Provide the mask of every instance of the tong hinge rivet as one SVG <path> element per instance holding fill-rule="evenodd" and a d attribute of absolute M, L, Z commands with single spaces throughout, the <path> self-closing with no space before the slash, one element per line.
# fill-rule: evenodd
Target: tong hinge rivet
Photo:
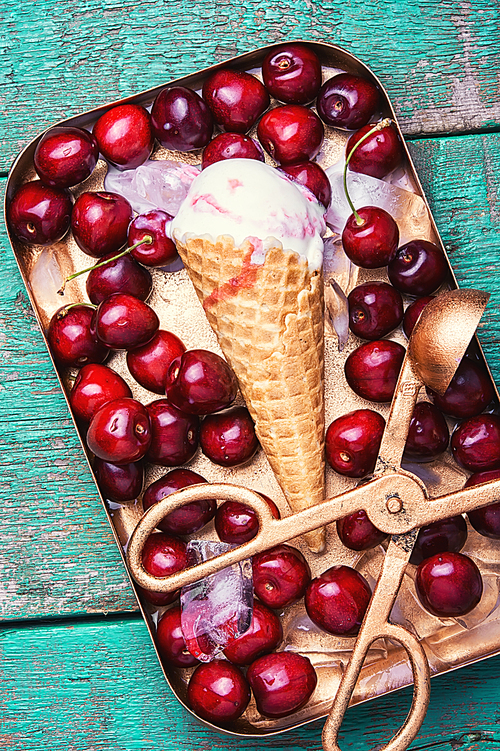
<path fill-rule="evenodd" d="M 402 510 L 403 504 L 401 499 L 398 495 L 394 495 L 387 498 L 386 503 L 386 507 L 389 513 L 394 514 L 399 512 Z"/>

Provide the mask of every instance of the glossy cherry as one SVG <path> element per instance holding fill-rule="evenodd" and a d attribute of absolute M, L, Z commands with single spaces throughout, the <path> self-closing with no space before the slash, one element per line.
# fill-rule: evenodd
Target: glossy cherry
<path fill-rule="evenodd" d="M 308 658 L 297 653 L 289 652 L 279 652 L 262 656 L 251 664 L 247 672 L 247 679 L 251 687 L 260 713 L 265 716 L 273 718 L 283 717 L 297 711 L 309 701 L 317 685 L 317 678 L 315 670 Z"/>
<path fill-rule="evenodd" d="M 138 263 L 128 254 L 115 259 L 116 253 L 109 253 L 98 262 L 109 261 L 106 265 L 94 268 L 89 272 L 86 282 L 86 288 L 89 298 L 93 304 L 98 305 L 105 299 L 116 292 L 126 293 L 144 301 L 149 297 L 153 284 L 150 272 Z"/>
<path fill-rule="evenodd" d="M 97 456 L 104 461 L 116 464 L 127 464 L 142 459 L 148 450 L 151 440 L 151 431 L 148 413 L 144 406 L 134 399 L 130 398 L 119 398 L 105 404 L 94 414 L 88 430 L 86 439 L 89 449 Z"/>
<path fill-rule="evenodd" d="M 478 533 L 489 538 L 497 540 L 500 539 L 500 500 L 483 507 L 467 513 L 468 517 L 471 524 Z M 465 488 L 500 479 L 500 469 L 490 471 L 478 472 L 470 476 L 464 486 Z M 500 491 L 498 496 L 500 499 Z"/>
<path fill-rule="evenodd" d="M 42 182 L 53 187 L 66 188 L 76 185 L 90 176 L 96 166 L 99 151 L 95 137 L 86 130 L 72 126 L 57 126 L 48 130 L 42 137 L 38 143 L 33 157 L 35 169 Z"/>
<path fill-rule="evenodd" d="M 100 342 L 112 349 L 130 349 L 144 345 L 152 339 L 159 326 L 159 320 L 154 310 L 146 303 L 128 294 L 115 293 L 103 301 L 95 311 L 92 326 Z"/>
<path fill-rule="evenodd" d="M 423 309 L 433 299 L 433 296 L 425 296 L 413 301 L 407 308 L 404 314 L 403 321 L 403 330 L 408 339 L 409 338 L 418 319 Z"/>
<path fill-rule="evenodd" d="M 262 149 L 259 144 L 249 137 L 240 133 L 227 132 L 219 134 L 205 147 L 202 157 L 202 170 L 214 163 L 228 159 L 241 158 L 245 158 L 264 161 L 264 155 Z"/>
<path fill-rule="evenodd" d="M 106 462 L 95 456 L 93 464 L 93 470 L 96 477 L 99 488 L 104 498 L 119 503 L 123 503 L 137 499 L 140 495 L 144 481 L 144 469 L 142 461 L 138 461 L 122 465 L 118 465 Z"/>
<path fill-rule="evenodd" d="M 342 232 L 342 243 L 345 253 L 352 262 L 358 266 L 371 269 L 387 266 L 396 256 L 399 239 L 399 229 L 393 218 L 384 209 L 373 206 L 366 206 L 356 210 L 357 216 L 351 213 Z"/>
<path fill-rule="evenodd" d="M 403 301 L 399 292 L 392 286 L 382 281 L 373 281 L 358 285 L 351 292 L 348 297 L 349 311 L 349 326 L 352 332 L 358 337 L 370 340 L 379 339 L 394 330 L 401 322 L 403 318 Z"/>
<path fill-rule="evenodd" d="M 193 711 L 202 718 L 216 725 L 226 725 L 232 723 L 242 715 L 250 701 L 250 689 L 246 679 L 237 667 L 224 660 L 215 660 L 209 663 L 200 664 L 190 678 L 187 691 L 188 702 Z"/>
<path fill-rule="evenodd" d="M 133 212 L 128 200 L 113 192 L 83 192 L 75 201 L 71 218 L 71 226 L 75 240 L 80 248 L 87 254 L 98 258 L 117 251 L 124 246 L 127 240 L 128 227 L 133 218 Z"/>
<path fill-rule="evenodd" d="M 218 535 L 221 541 L 238 545 L 253 539 L 257 533 L 259 528 L 259 524 L 256 512 L 248 506 L 234 501 L 226 501 L 218 507 L 215 517 L 215 527 Z M 275 519 L 280 519 L 280 514 L 278 508 L 272 500 L 265 495 L 261 494 L 264 499 L 268 504 Z"/>
<path fill-rule="evenodd" d="M 291 104 L 272 109 L 265 113 L 259 122 L 257 130 L 258 137 L 265 150 L 280 164 L 288 164 L 312 160 L 318 154 L 323 140 L 324 130 L 322 122 L 313 111 L 300 105 Z"/>
<path fill-rule="evenodd" d="M 132 393 L 128 385 L 120 375 L 110 368 L 104 365 L 96 363 L 90 363 L 82 367 L 76 377 L 69 398 L 71 408 L 76 418 L 88 424 L 98 409 L 108 402 L 118 398 L 127 397 L 132 397 Z"/>
<path fill-rule="evenodd" d="M 256 452 L 259 445 L 252 419 L 246 407 L 234 407 L 232 409 L 205 417 L 200 427 L 200 445 L 203 452 L 211 461 L 222 466 L 231 467 L 237 466 L 248 462 Z"/>
<path fill-rule="evenodd" d="M 162 659 L 176 667 L 185 668 L 192 667 L 199 664 L 199 660 L 188 651 L 181 627 L 181 610 L 179 605 L 174 605 L 163 613 L 158 621 L 155 638 L 156 645 Z"/>
<path fill-rule="evenodd" d="M 382 436 L 385 426 L 385 420 L 381 414 L 369 409 L 358 409 L 337 418 L 330 424 L 326 432 L 325 443 L 326 458 L 331 467 L 340 474 L 350 477 L 361 478 L 373 472 L 375 465 Z"/>
<path fill-rule="evenodd" d="M 173 360 L 183 354 L 186 350 L 185 346 L 177 336 L 171 332 L 159 329 L 148 343 L 127 352 L 127 364 L 131 374 L 140 385 L 152 392 L 158 394 L 165 394 L 165 385 L 168 369 Z"/>
<path fill-rule="evenodd" d="M 147 236 L 152 237 L 153 243 L 142 243 L 131 251 L 131 255 L 136 261 L 149 267 L 161 267 L 173 262 L 177 257 L 176 247 L 168 233 L 168 228 L 173 216 L 157 208 L 149 212 L 137 216 L 130 225 L 128 232 L 128 242 L 129 246 L 135 245 Z"/>
<path fill-rule="evenodd" d="M 437 617 L 455 617 L 467 614 L 479 603 L 483 590 L 483 585 L 480 571 L 472 559 L 458 552 L 444 552 L 424 560 L 419 566 L 416 573 L 415 586 L 418 597 L 424 608 Z"/>
<path fill-rule="evenodd" d="M 449 430 L 445 418 L 437 407 L 427 401 L 421 401 L 415 405 L 411 419 L 405 446 L 405 458 L 417 461 L 432 461 L 445 451 L 449 442 Z"/>
<path fill-rule="evenodd" d="M 203 499 L 199 501 L 193 501 L 178 508 L 168 514 L 158 525 L 160 530 L 176 535 L 187 535 L 192 534 L 200 530 L 214 517 L 217 507 L 216 501 L 212 499 Z M 208 482 L 205 478 L 189 469 L 183 468 L 176 468 L 151 484 L 147 489 L 143 498 L 144 509 L 146 510 L 159 501 L 180 489 L 193 485 Z"/>
<path fill-rule="evenodd" d="M 390 124 L 373 133 L 364 140 L 355 151 L 349 163 L 349 169 L 354 172 L 366 174 L 378 178 L 382 178 L 402 164 L 404 156 L 403 149 L 397 132 L 393 125 Z M 370 123 L 355 132 L 350 138 L 346 147 L 346 154 L 350 153 L 363 136 L 373 127 Z"/>
<path fill-rule="evenodd" d="M 308 188 L 316 197 L 319 202 L 323 204 L 327 209 L 330 204 L 332 192 L 330 182 L 324 170 L 315 162 L 308 161 L 304 161 L 295 164 L 285 165 L 281 168 L 292 180 Z"/>
<path fill-rule="evenodd" d="M 484 366 L 479 362 L 468 357 L 464 357 L 444 394 L 440 395 L 428 388 L 427 393 L 435 405 L 444 413 L 460 419 L 471 417 L 480 414 L 490 403 L 494 397 L 494 389 L 490 378 Z"/>
<path fill-rule="evenodd" d="M 359 551 L 373 548 L 380 544 L 386 539 L 387 535 L 375 527 L 369 519 L 365 511 L 360 510 L 336 521 L 336 528 L 340 539 L 344 545 L 350 549 Z"/>
<path fill-rule="evenodd" d="M 358 395 L 370 401 L 379 402 L 391 402 L 405 353 L 404 347 L 398 343 L 391 340 L 379 340 L 377 341 L 364 343 L 349 355 L 344 366 L 346 378 L 349 385 Z"/>
<path fill-rule="evenodd" d="M 378 89 L 374 84 L 367 80 L 349 73 L 340 73 L 329 79 L 322 85 L 317 98 L 317 107 L 318 113 L 322 120 L 329 125 L 342 129 L 353 130 L 361 128 L 368 124 L 370 120 L 380 105 L 380 97 Z"/>
<path fill-rule="evenodd" d="M 424 240 L 414 240 L 400 247 L 388 266 L 388 275 L 390 281 L 401 293 L 418 296 L 429 296 L 438 289 L 445 280 L 448 274 L 448 266 L 445 256 L 439 247 L 432 243 Z"/>
<path fill-rule="evenodd" d="M 220 69 L 208 76 L 203 85 L 203 97 L 211 110 L 214 120 L 223 130 L 240 133 L 245 133 L 253 126 L 260 116 L 268 107 L 270 102 L 269 95 L 262 83 L 254 76 L 246 72 L 227 69 Z"/>
<path fill-rule="evenodd" d="M 51 318 L 47 332 L 47 337 L 51 352 L 57 364 L 64 367 L 81 367 L 89 363 L 102 363 L 110 353 L 96 337 L 91 328 L 94 311 L 94 307 L 83 304 L 72 304 L 60 308 Z"/>
<path fill-rule="evenodd" d="M 38 245 L 50 245 L 59 241 L 65 236 L 70 226 L 72 207 L 71 193 L 67 190 L 44 185 L 40 180 L 34 180 L 23 185 L 16 191 L 7 206 L 7 218 L 9 226 L 16 237 L 24 243 L 30 243 Z"/>
<path fill-rule="evenodd" d="M 305 603 L 307 612 L 312 621 L 318 626 L 329 633 L 341 636 L 353 636 L 357 634 L 371 597 L 371 590 L 365 578 L 356 570 L 344 565 L 340 565 L 332 567 L 310 582 L 305 595 Z"/>
<path fill-rule="evenodd" d="M 271 652 L 279 646 L 283 637 L 283 631 L 280 620 L 275 613 L 257 600 L 253 604 L 252 620 L 249 628 L 245 632 L 226 647 L 223 652 L 227 659 L 234 664 L 241 666 L 249 665 L 261 655 Z"/>
<path fill-rule="evenodd" d="M 100 151 L 104 158 L 120 170 L 135 169 L 148 159 L 154 146 L 154 139 L 150 116 L 145 108 L 137 104 L 123 104 L 112 108 L 99 117 L 93 128 L 93 134 L 97 140 Z"/>
<path fill-rule="evenodd" d="M 188 88 L 181 86 L 171 86 L 163 89 L 156 98 L 151 111 L 151 118 L 154 134 L 162 146 L 168 149 L 182 151 L 189 151 L 206 147 L 212 135 L 213 125 L 212 115 L 205 101 L 195 92 Z"/>
<path fill-rule="evenodd" d="M 160 532 L 154 532 L 149 536 L 144 545 L 142 553 L 142 564 L 147 573 L 157 577 L 165 577 L 184 569 L 187 567 L 187 546 L 185 542 L 171 535 Z M 167 605 L 174 601 L 179 594 L 178 590 L 166 593 L 147 590 L 138 586 L 139 590 L 148 601 L 159 606 Z"/>
<path fill-rule="evenodd" d="M 182 410 L 189 413 L 203 415 L 222 410 L 229 406 L 235 399 L 237 391 L 237 384 L 234 374 L 225 361 L 218 355 L 210 351 L 197 349 L 187 351 L 172 362 L 168 370 L 166 381 L 165 392 L 169 401 Z"/>
<path fill-rule="evenodd" d="M 262 65 L 262 74 L 265 86 L 272 96 L 283 102 L 303 105 L 312 101 L 316 96 L 321 85 L 321 63 L 315 52 L 308 46 L 298 43 L 289 43 L 273 49 L 266 56 Z"/>
<path fill-rule="evenodd" d="M 289 545 L 283 544 L 253 556 L 252 562 L 254 589 L 256 596 L 267 606 L 273 608 L 282 608 L 301 598 L 304 594 L 311 577 L 309 565 L 300 551 Z"/>
<path fill-rule="evenodd" d="M 451 445 L 454 458 L 461 466 L 474 472 L 494 470 L 500 468 L 500 417 L 495 414 L 482 414 L 467 419 L 456 428 L 452 436 Z"/>
<path fill-rule="evenodd" d="M 423 527 L 419 531 L 415 545 L 410 558 L 410 563 L 418 565 L 424 560 L 440 553 L 449 552 L 459 552 L 463 547 L 467 539 L 467 526 L 465 520 L 462 515 L 457 515 L 444 520 L 438 521 Z"/>
<path fill-rule="evenodd" d="M 150 447 L 146 455 L 146 460 L 154 464 L 170 467 L 186 463 L 193 457 L 198 447 L 199 427 L 199 416 L 185 413 L 178 409 L 166 399 L 159 399 L 145 406 L 150 417 L 152 438 Z"/>

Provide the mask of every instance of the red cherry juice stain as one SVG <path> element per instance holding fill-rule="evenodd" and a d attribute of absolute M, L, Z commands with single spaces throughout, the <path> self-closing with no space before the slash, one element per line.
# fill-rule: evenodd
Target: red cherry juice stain
<path fill-rule="evenodd" d="M 229 179 L 228 182 L 231 192 L 233 192 L 239 187 L 243 187 L 243 183 L 239 180 L 235 178 L 233 179 Z"/>
<path fill-rule="evenodd" d="M 200 202 L 212 207 L 217 212 L 223 214 L 229 214 L 232 212 L 230 210 L 225 208 L 220 204 L 217 201 L 213 195 L 209 193 L 196 195 L 192 198 L 191 205 L 194 207 Z"/>
<path fill-rule="evenodd" d="M 251 257 L 256 249 L 260 249 L 262 242 L 257 238 L 248 238 L 250 244 L 250 248 L 243 258 L 242 269 L 239 275 L 233 277 L 212 292 L 204 301 L 203 306 L 205 310 L 217 302 L 226 300 L 237 295 L 241 289 L 248 289 L 254 286 L 256 282 L 258 269 L 262 266 L 262 263 L 252 263 Z"/>

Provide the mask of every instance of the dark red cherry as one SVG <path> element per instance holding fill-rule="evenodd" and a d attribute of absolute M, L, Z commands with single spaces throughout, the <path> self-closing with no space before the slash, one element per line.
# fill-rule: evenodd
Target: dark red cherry
<path fill-rule="evenodd" d="M 168 227 L 172 219 L 171 215 L 159 209 L 155 209 L 147 213 L 137 216 L 130 225 L 128 232 L 128 245 L 132 246 L 141 241 L 145 236 L 153 237 L 153 242 L 140 244 L 130 252 L 136 261 L 149 267 L 161 267 L 169 264 L 177 258 L 177 251 L 175 245 L 168 234 Z"/>
<path fill-rule="evenodd" d="M 270 102 L 269 95 L 262 83 L 254 76 L 245 72 L 228 69 L 220 69 L 209 75 L 203 85 L 203 97 L 211 111 L 215 122 L 224 130 L 239 133 L 245 133 L 253 126 L 260 116 L 268 107 Z"/>
<path fill-rule="evenodd" d="M 268 111 L 259 122 L 257 131 L 259 139 L 264 148 L 278 163 L 287 165 L 293 163 L 312 160 L 320 150 L 324 134 L 324 128 L 321 121 L 313 111 L 300 105 L 291 105 L 278 107 Z"/>
<path fill-rule="evenodd" d="M 99 263 L 109 260 L 107 264 L 91 270 L 87 278 L 86 285 L 87 294 L 93 304 L 98 305 L 105 299 L 111 295 L 118 292 L 126 293 L 144 301 L 149 297 L 153 284 L 150 272 L 138 263 L 128 254 L 114 260 L 116 253 L 111 253 L 99 259 Z"/>
<path fill-rule="evenodd" d="M 241 544 L 250 540 L 257 534 L 259 527 L 258 519 L 255 511 L 250 507 L 240 503 L 232 501 L 227 501 L 218 507 L 215 517 L 215 527 L 220 540 L 227 543 Z M 280 515 L 279 510 L 272 500 L 265 495 L 261 494 L 264 499 L 268 504 L 275 519 L 279 519 Z"/>
<path fill-rule="evenodd" d="M 402 293 L 417 296 L 429 296 L 438 289 L 445 280 L 448 274 L 448 267 L 446 259 L 440 248 L 433 243 L 423 240 L 414 240 L 400 247 L 395 256 L 390 262 L 388 268 L 389 281 Z"/>
<path fill-rule="evenodd" d="M 480 572 L 476 564 L 469 557 L 457 552 L 445 552 L 433 556 L 423 561 L 419 566 L 416 573 L 415 586 L 418 597 L 424 608 L 437 617 L 455 617 L 469 613 L 480 601 L 484 589 Z"/>
<path fill-rule="evenodd" d="M 456 428 L 452 436 L 451 445 L 454 458 L 461 466 L 473 472 L 486 471 L 500 468 L 500 417 L 495 414 L 482 414 L 467 419 Z"/>
<path fill-rule="evenodd" d="M 100 151 L 104 158 L 120 170 L 135 169 L 149 158 L 154 145 L 154 138 L 152 130 L 150 115 L 145 108 L 137 104 L 123 104 L 112 108 L 99 117 L 93 129 L 93 134 L 97 140 Z"/>
<path fill-rule="evenodd" d="M 156 394 L 165 394 L 165 385 L 168 369 L 173 360 L 183 354 L 186 350 L 185 346 L 177 336 L 171 332 L 159 329 L 148 343 L 127 352 L 127 364 L 131 374 L 140 385 Z"/>
<path fill-rule="evenodd" d="M 204 100 L 195 92 L 188 88 L 181 86 L 171 86 L 163 89 L 156 98 L 151 111 L 151 117 L 154 134 L 162 146 L 168 149 L 180 151 L 189 151 L 205 147 L 212 137 L 213 125 L 211 112 Z"/>
<path fill-rule="evenodd" d="M 140 495 L 144 481 L 144 470 L 142 462 L 138 461 L 122 465 L 118 465 L 103 461 L 97 457 L 94 458 L 93 469 L 101 493 L 104 498 L 119 503 L 123 503 L 137 499 Z"/>
<path fill-rule="evenodd" d="M 199 665 L 190 678 L 187 691 L 188 702 L 192 710 L 202 718 L 216 725 L 224 726 L 233 722 L 243 714 L 250 700 L 250 689 L 245 678 L 238 668 L 224 660 L 216 660 Z"/>
<path fill-rule="evenodd" d="M 405 348 L 398 343 L 391 340 L 380 340 L 365 343 L 352 352 L 347 359 L 344 366 L 347 382 L 356 394 L 367 400 L 377 402 L 390 402 L 393 396 L 399 373 L 405 354 Z"/>
<path fill-rule="evenodd" d="M 150 420 L 146 408 L 139 402 L 131 398 L 119 398 L 105 404 L 94 414 L 87 433 L 87 445 L 94 454 L 104 461 L 116 464 L 126 464 L 137 461 L 144 457 L 149 447 L 151 440 Z"/>
<path fill-rule="evenodd" d="M 229 406 L 235 399 L 237 391 L 237 384 L 234 374 L 225 361 L 218 355 L 210 351 L 197 349 L 199 350 L 189 350 L 172 362 L 167 373 L 165 392 L 169 401 L 182 410 L 189 413 L 203 415 L 222 410 Z"/>
<path fill-rule="evenodd" d="M 166 399 L 159 399 L 146 406 L 150 418 L 152 441 L 146 456 L 146 460 L 154 464 L 170 467 L 186 463 L 193 457 L 198 447 L 199 425 L 199 416 L 185 413 L 175 407 Z"/>
<path fill-rule="evenodd" d="M 310 582 L 305 595 L 305 603 L 307 612 L 312 621 L 318 626 L 329 633 L 340 636 L 352 636 L 357 635 L 371 597 L 371 590 L 365 578 L 356 570 L 344 565 L 339 565 L 332 567 Z"/>
<path fill-rule="evenodd" d="M 76 199 L 71 218 L 71 226 L 75 240 L 80 248 L 87 254 L 98 258 L 117 251 L 124 246 L 127 240 L 128 227 L 133 218 L 133 212 L 130 204 L 125 198 L 115 193 L 107 192 L 84 192 Z"/>
<path fill-rule="evenodd" d="M 373 472 L 375 465 L 382 436 L 385 426 L 385 420 L 381 414 L 369 409 L 359 409 L 341 416 L 333 421 L 329 426 L 326 433 L 325 442 L 326 459 L 330 465 L 336 472 L 349 477 L 361 478 Z"/>
<path fill-rule="evenodd" d="M 386 539 L 387 535 L 376 528 L 369 519 L 365 511 L 361 510 L 349 515 L 337 521 L 336 526 L 339 537 L 343 544 L 350 549 L 359 551 L 373 548 L 380 544 Z"/>
<path fill-rule="evenodd" d="M 366 174 L 378 178 L 382 178 L 402 164 L 404 156 L 403 148 L 396 129 L 390 124 L 367 137 L 356 149 L 349 162 L 348 168 L 354 172 Z M 361 139 L 374 125 L 368 124 L 355 132 L 350 138 L 346 147 L 346 154 L 349 155 L 351 151 Z"/>
<path fill-rule="evenodd" d="M 352 262 L 358 266 L 371 269 L 387 266 L 396 255 L 399 238 L 399 230 L 395 221 L 384 209 L 372 206 L 366 206 L 356 210 L 360 220 L 353 214 L 350 215 L 342 232 L 342 243 L 345 253 Z"/>
<path fill-rule="evenodd" d="M 431 296 L 426 296 L 416 300 L 408 306 L 405 312 L 403 320 L 403 328 L 405 335 L 409 338 L 418 319 L 424 307 L 434 298 Z"/>
<path fill-rule="evenodd" d="M 187 535 L 192 534 L 200 530 L 214 517 L 217 507 L 216 501 L 211 499 L 205 499 L 186 504 L 176 509 L 170 513 L 158 524 L 158 528 L 165 532 L 177 535 Z M 186 468 L 176 468 L 151 484 L 146 491 L 143 498 L 143 504 L 145 510 L 176 491 L 195 484 L 206 483 L 206 479 L 200 475 Z"/>
<path fill-rule="evenodd" d="M 283 639 L 283 631 L 280 620 L 275 613 L 257 600 L 253 602 L 253 612 L 250 627 L 240 636 L 229 644 L 223 652 L 227 659 L 234 664 L 241 666 L 248 665 L 262 655 L 270 652 L 277 648 Z"/>
<path fill-rule="evenodd" d="M 449 430 L 445 418 L 437 407 L 426 401 L 416 403 L 411 419 L 405 449 L 405 458 L 418 461 L 431 461 L 444 452 L 449 444 Z"/>
<path fill-rule="evenodd" d="M 64 367 L 81 367 L 88 363 L 102 363 L 110 353 L 96 337 L 90 328 L 94 313 L 94 308 L 84 304 L 73 304 L 60 308 L 52 317 L 47 332 L 47 337 L 51 352 L 57 364 Z"/>
<path fill-rule="evenodd" d="M 471 524 L 476 531 L 482 535 L 495 540 L 500 539 L 500 500 L 483 507 L 467 513 L 468 517 Z M 464 488 L 471 487 L 480 484 L 494 481 L 500 479 L 500 469 L 490 471 L 478 472 L 470 476 L 464 486 Z M 497 496 L 500 497 L 500 490 Z"/>
<path fill-rule="evenodd" d="M 264 155 L 262 149 L 259 144 L 249 137 L 238 133 L 227 132 L 218 135 L 204 148 L 202 159 L 202 170 L 214 163 L 228 159 L 241 158 L 245 158 L 264 161 Z"/>
<path fill-rule="evenodd" d="M 317 200 L 327 208 L 330 204 L 332 191 L 330 182 L 325 172 L 317 163 L 309 161 L 305 161 L 294 164 L 282 166 L 282 169 L 293 181 L 306 187 L 316 196 Z"/>
<path fill-rule="evenodd" d="M 158 621 L 155 638 L 156 645 L 162 659 L 174 666 L 184 668 L 192 667 L 199 664 L 199 660 L 188 651 L 181 627 L 181 610 L 179 605 L 174 605 L 163 613 Z"/>
<path fill-rule="evenodd" d="M 348 130 L 353 130 L 361 128 L 368 124 L 370 120 L 380 105 L 380 98 L 378 89 L 374 84 L 367 80 L 349 73 L 341 73 L 327 80 L 322 86 L 318 94 L 317 103 L 318 113 L 322 120 L 329 125 Z"/>
<path fill-rule="evenodd" d="M 95 137 L 86 130 L 72 126 L 57 126 L 48 130 L 42 137 L 38 143 L 34 155 L 34 164 L 36 172 L 44 184 L 61 188 L 66 188 L 76 185 L 86 179 L 93 171 L 97 162 L 99 151 Z"/>
<path fill-rule="evenodd" d="M 300 551 L 291 546 L 283 544 L 253 556 L 252 560 L 254 591 L 256 596 L 267 606 L 273 608 L 282 608 L 303 597 L 311 576 L 309 565 Z"/>
<path fill-rule="evenodd" d="M 121 397 L 133 397 L 128 385 L 120 375 L 110 368 L 104 365 L 96 363 L 90 363 L 81 368 L 75 380 L 69 397 L 71 408 L 76 418 L 89 423 L 98 409 L 108 402 Z"/>
<path fill-rule="evenodd" d="M 154 532 L 147 539 L 142 552 L 142 564 L 147 573 L 157 577 L 165 577 L 184 569 L 187 567 L 187 546 L 185 542 L 171 535 L 160 532 Z M 179 594 L 178 590 L 166 593 L 147 590 L 138 586 L 139 590 L 150 603 L 160 606 L 169 604 L 174 601 Z"/>
<path fill-rule="evenodd" d="M 231 467 L 237 466 L 248 462 L 256 452 L 259 444 L 256 436 L 253 421 L 246 407 L 235 407 L 225 412 L 209 415 L 203 420 L 200 430 L 200 445 L 203 452 L 211 461 L 222 466 Z"/>
<path fill-rule="evenodd" d="M 262 66 L 262 74 L 265 86 L 272 96 L 283 102 L 302 105 L 311 102 L 316 96 L 321 85 L 321 63 L 315 52 L 305 45 L 298 43 L 290 43 L 271 50 L 264 59 Z"/>
<path fill-rule="evenodd" d="M 70 226 L 72 207 L 71 193 L 65 189 L 46 186 L 38 179 L 21 186 L 15 193 L 7 207 L 7 216 L 9 227 L 17 238 L 23 242 L 39 245 L 50 245 L 59 241 L 65 236 Z"/>
<path fill-rule="evenodd" d="M 460 515 L 438 521 L 421 528 L 419 531 L 415 545 L 410 558 L 410 563 L 418 565 L 424 560 L 440 553 L 449 552 L 459 552 L 463 547 L 467 539 L 467 526 L 464 518 Z"/>
<path fill-rule="evenodd" d="M 273 718 L 283 717 L 297 711 L 309 701 L 317 685 L 317 678 L 315 670 L 308 658 L 297 653 L 289 652 L 279 652 L 262 656 L 252 663 L 247 672 L 247 679 L 251 687 L 260 713 L 265 716 Z"/>
<path fill-rule="evenodd" d="M 394 330 L 401 322 L 403 318 L 403 302 L 400 293 L 392 286 L 382 281 L 373 281 L 358 285 L 351 292 L 348 297 L 349 311 L 349 325 L 352 332 L 358 337 L 370 340 L 379 339 Z"/>
<path fill-rule="evenodd" d="M 490 377 L 481 363 L 464 356 L 444 395 L 440 395 L 428 388 L 427 393 L 435 405 L 444 413 L 460 419 L 471 417 L 480 414 L 494 398 L 494 390 Z"/>
<path fill-rule="evenodd" d="M 143 345 L 150 341 L 158 329 L 159 320 L 154 310 L 146 303 L 128 294 L 115 293 L 103 301 L 95 312 L 92 326 L 100 342 L 112 349 L 132 349 Z"/>

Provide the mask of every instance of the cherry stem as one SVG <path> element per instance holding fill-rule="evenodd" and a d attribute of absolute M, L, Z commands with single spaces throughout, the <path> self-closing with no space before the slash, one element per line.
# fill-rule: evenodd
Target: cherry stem
<path fill-rule="evenodd" d="M 145 235 L 142 239 L 118 254 L 93 266 L 74 273 L 66 278 L 62 286 L 58 291 L 59 295 L 63 296 L 65 292 L 65 287 L 68 282 L 81 275 L 107 265 L 110 263 L 115 261 L 128 254 L 140 245 L 145 244 L 149 245 L 153 243 L 153 237 L 150 235 Z"/>
<path fill-rule="evenodd" d="M 363 226 L 364 221 L 357 212 L 351 199 L 347 187 L 347 169 L 352 156 L 358 147 L 369 137 L 374 133 L 390 125 L 392 121 L 390 118 L 384 118 L 369 130 L 355 145 L 351 150 L 346 159 L 343 176 L 343 182 L 345 195 L 349 205 L 355 217 L 358 226 Z"/>

